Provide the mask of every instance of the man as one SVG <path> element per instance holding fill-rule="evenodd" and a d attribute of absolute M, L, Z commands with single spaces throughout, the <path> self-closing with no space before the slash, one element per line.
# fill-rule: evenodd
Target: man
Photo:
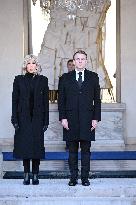
<path fill-rule="evenodd" d="M 67 65 L 68 71 L 69 72 L 73 70 L 74 70 L 75 66 L 74 67 L 73 59 L 71 59 L 67 61 Z"/>
<path fill-rule="evenodd" d="M 67 66 L 68 72 L 73 71 L 75 68 L 73 61 L 73 59 L 69 59 L 67 62 Z M 66 139 L 66 145 L 65 150 L 68 151 L 68 141 Z M 65 135 L 65 132 L 64 133 Z M 65 138 L 65 137 L 64 136 L 64 138 Z"/>
<path fill-rule="evenodd" d="M 86 69 L 87 61 L 87 55 L 84 51 L 80 50 L 73 55 L 73 61 L 75 66 L 75 70 L 68 73 L 64 75 L 63 79 L 59 83 L 59 97 L 58 102 L 59 114 L 59 118 L 61 122 L 65 132 L 64 136 L 64 140 L 68 141 L 69 145 L 69 166 L 71 177 L 69 182 L 69 186 L 75 186 L 78 182 L 78 151 L 79 143 L 80 141 L 81 155 L 81 178 L 83 186 L 89 186 L 90 184 L 89 179 L 88 181 L 89 176 L 90 166 L 90 153 L 91 141 L 95 141 L 95 129 L 97 125 L 97 122 L 101 120 L 101 107 L 100 92 L 99 79 L 97 74 Z"/>

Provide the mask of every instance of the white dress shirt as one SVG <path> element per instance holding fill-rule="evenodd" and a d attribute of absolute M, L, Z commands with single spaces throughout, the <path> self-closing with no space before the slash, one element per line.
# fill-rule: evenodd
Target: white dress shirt
<path fill-rule="evenodd" d="M 76 74 L 76 80 L 78 81 L 79 76 L 79 72 L 82 72 L 82 83 L 84 80 L 84 72 L 85 68 L 83 71 L 77 71 L 75 68 Z"/>

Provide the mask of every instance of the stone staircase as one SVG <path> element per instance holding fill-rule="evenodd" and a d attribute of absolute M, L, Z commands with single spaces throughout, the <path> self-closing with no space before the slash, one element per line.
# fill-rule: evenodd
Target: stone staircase
<path fill-rule="evenodd" d="M 93 158 L 90 162 L 91 169 L 90 176 L 91 177 L 96 178 L 100 177 L 101 178 L 108 177 L 106 178 L 115 177 L 122 178 L 120 177 L 127 178 L 132 178 L 136 177 L 136 153 L 135 151 L 129 152 L 131 151 L 127 152 L 113 152 L 115 153 L 107 152 L 98 152 L 94 153 L 96 158 Z M 63 158 L 65 159 L 57 158 L 59 154 L 55 157 L 58 159 L 42 160 L 40 166 L 40 176 L 42 179 L 49 178 L 68 178 L 69 174 L 68 162 L 65 158 L 65 152 Z M 18 160 L 16 161 L 12 159 L 6 159 L 3 155 L 2 159 L 3 158 L 0 168 L 2 171 L 3 178 L 8 179 L 13 178 L 11 179 L 16 179 L 24 177 L 23 176 L 23 168 L 22 161 Z M 80 171 L 81 169 L 81 162 L 79 159 L 79 163 L 78 166 Z M 129 157 L 128 152 L 130 155 Z"/>
<path fill-rule="evenodd" d="M 118 178 L 114 178 L 106 179 L 103 178 L 99 179 L 90 179 L 91 184 L 88 188 L 81 185 L 80 179 L 78 185 L 74 187 L 69 187 L 67 184 L 69 179 L 40 179 L 40 184 L 37 186 L 32 185 L 24 186 L 21 179 L 14 179 L 10 180 L 6 179 L 0 179 L 0 205 L 136 205 L 136 179 Z"/>

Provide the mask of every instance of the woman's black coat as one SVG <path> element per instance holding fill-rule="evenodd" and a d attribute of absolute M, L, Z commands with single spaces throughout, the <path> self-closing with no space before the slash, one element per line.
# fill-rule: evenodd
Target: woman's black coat
<path fill-rule="evenodd" d="M 19 130 L 15 131 L 14 142 L 14 149 L 13 153 L 16 158 L 27 159 L 39 159 L 44 158 L 45 149 L 44 146 L 44 133 L 43 128 L 44 126 L 48 126 L 49 122 L 49 109 L 48 88 L 48 79 L 44 76 L 37 75 L 33 78 L 35 78 L 34 85 L 34 93 L 33 112 L 33 116 L 31 120 L 30 111 L 30 101 L 29 103 L 30 95 L 30 88 L 26 75 L 18 75 L 20 76 L 16 76 L 13 84 L 12 103 L 12 122 L 14 126 L 17 122 L 19 126 Z"/>

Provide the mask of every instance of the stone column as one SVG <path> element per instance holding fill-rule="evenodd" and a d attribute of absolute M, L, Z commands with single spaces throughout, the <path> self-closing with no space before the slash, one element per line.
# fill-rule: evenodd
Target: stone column
<path fill-rule="evenodd" d="M 126 105 L 126 144 L 132 145 L 136 144 L 136 134 L 135 130 L 136 124 L 136 108 L 135 110 L 136 104 L 136 96 L 135 92 L 136 84 L 136 28 L 135 24 L 136 14 L 136 1 L 134 0 L 121 0 L 121 13 L 120 11 L 121 17 L 121 26 L 120 30 L 121 34 L 120 40 L 121 38 L 121 102 L 125 103 Z"/>
<path fill-rule="evenodd" d="M 1 148 L 0 151 L 0 178 L 4 177 L 3 176 L 3 165 L 2 167 L 3 162 L 3 158 Z"/>

